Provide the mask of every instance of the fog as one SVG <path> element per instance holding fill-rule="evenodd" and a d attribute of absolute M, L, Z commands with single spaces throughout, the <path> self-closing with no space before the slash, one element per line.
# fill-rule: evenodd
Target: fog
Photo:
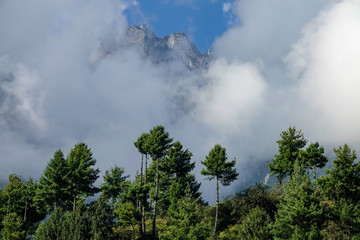
<path fill-rule="evenodd" d="M 106 0 L 51 1 L 35 0 L 28 2 L 13 0 L 0 1 L 0 130 L 0 182 L 4 183 L 10 173 L 14 172 L 25 178 L 38 178 L 55 151 L 60 148 L 66 155 L 77 142 L 84 142 L 89 145 L 102 173 L 115 164 L 123 167 L 133 177 L 140 164 L 140 157 L 133 143 L 144 132 L 159 124 L 163 125 L 174 139 L 179 141 L 193 153 L 198 181 L 202 182 L 203 197 L 211 203 L 216 199 L 214 183 L 205 181 L 199 173 L 202 167 L 200 162 L 217 142 L 227 149 L 229 159 L 236 158 L 239 179 L 230 186 L 221 189 L 222 197 L 256 181 L 261 181 L 267 175 L 265 163 L 271 160 L 277 149 L 276 141 L 282 131 L 293 125 L 302 130 L 309 142 L 320 141 L 331 158 L 332 148 L 347 143 L 356 150 L 360 139 L 359 88 L 360 71 L 358 65 L 360 61 L 360 4 L 356 0 L 326 1 L 240 0 L 224 7 L 226 14 L 232 13 L 230 28 L 215 40 L 213 46 L 213 59 L 208 70 L 200 75 L 175 62 L 156 64 L 145 58 L 135 49 L 123 49 L 106 56 L 99 54 L 99 45 L 112 47 L 123 37 L 128 24 L 123 13 L 125 9 L 135 7 L 131 1 Z M 189 5 L 193 1 L 181 1 Z"/>

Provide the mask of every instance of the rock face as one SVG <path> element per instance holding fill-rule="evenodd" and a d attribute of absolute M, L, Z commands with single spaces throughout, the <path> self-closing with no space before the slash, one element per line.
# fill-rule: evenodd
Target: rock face
<path fill-rule="evenodd" d="M 174 33 L 160 38 L 156 36 L 149 26 L 145 25 L 128 27 L 124 38 L 118 41 L 117 47 L 106 48 L 102 46 L 100 51 L 102 56 L 112 53 L 123 48 L 134 47 L 139 50 L 144 57 L 148 57 L 155 63 L 164 63 L 172 61 L 177 61 L 183 63 L 187 68 L 200 72 L 207 69 L 211 56 L 210 50 L 208 50 L 203 54 L 199 52 L 197 48 L 183 32 Z"/>

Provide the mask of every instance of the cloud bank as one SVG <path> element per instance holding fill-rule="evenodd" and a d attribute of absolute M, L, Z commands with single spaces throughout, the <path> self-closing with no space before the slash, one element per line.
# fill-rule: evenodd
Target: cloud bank
<path fill-rule="evenodd" d="M 134 49 L 121 50 L 105 57 L 96 55 L 100 43 L 110 47 L 121 39 L 128 24 L 122 12 L 128 8 L 134 7 L 134 1 L 118 1 L 114 0 L 98 1 L 48 1 L 36 0 L 31 3 L 7 0 L 0 3 L 0 45 L 0 182 L 6 181 L 8 174 L 14 172 L 25 177 L 38 177 L 55 151 L 60 148 L 67 154 L 75 142 L 84 141 L 91 147 L 98 166 L 102 172 L 116 164 L 123 167 L 133 176 L 138 168 L 139 157 L 133 143 L 141 134 L 158 124 L 163 124 L 173 137 L 195 154 L 197 179 L 203 182 L 202 189 L 206 200 L 214 201 L 215 190 L 212 183 L 202 181 L 200 162 L 217 142 L 226 147 L 230 159 L 236 157 L 239 180 L 231 187 L 222 189 L 223 196 L 249 181 L 263 179 L 266 174 L 265 162 L 270 161 L 277 148 L 276 143 L 280 132 L 292 124 L 301 129 L 310 141 L 319 141 L 327 147 L 337 146 L 344 143 L 355 144 L 359 141 L 359 98 L 357 93 L 359 88 L 360 28 L 360 5 L 356 0 L 324 1 L 240 0 L 226 7 L 226 11 L 239 18 L 224 34 L 216 39 L 213 46 L 214 58 L 207 72 L 201 75 L 195 74 L 174 63 L 156 65 L 145 59 Z M 94 56 L 99 58 L 95 65 L 90 64 Z"/>

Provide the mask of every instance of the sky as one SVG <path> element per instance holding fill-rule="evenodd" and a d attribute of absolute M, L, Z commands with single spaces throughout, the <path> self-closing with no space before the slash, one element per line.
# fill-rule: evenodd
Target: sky
<path fill-rule="evenodd" d="M 116 164 L 133 177 L 140 166 L 140 156 L 133 143 L 143 132 L 147 132 L 155 125 L 163 124 L 172 137 L 192 152 L 196 167 L 194 171 L 202 186 L 203 197 L 212 204 L 215 200 L 215 185 L 201 177 L 201 162 L 216 143 L 220 144 L 227 149 L 228 158 L 237 160 L 238 179 L 230 186 L 219 189 L 223 197 L 250 183 L 264 179 L 267 173 L 266 165 L 277 151 L 277 142 L 281 132 L 292 126 L 302 130 L 309 143 L 317 141 L 323 146 L 330 159 L 334 158 L 333 149 L 346 143 L 358 151 L 360 136 L 360 91 L 360 2 L 356 0 L 241 0 L 229 1 L 203 0 L 199 1 L 185 0 L 140 1 L 122 0 L 62 0 L 57 1 L 35 0 L 31 1 L 1 0 L 0 5 L 0 112 L 0 183 L 5 183 L 9 174 L 14 172 L 26 179 L 30 176 L 37 179 L 56 150 L 61 149 L 66 155 L 77 142 L 86 142 L 91 149 L 102 174 Z M 132 48 L 119 50 L 108 56 L 104 56 L 94 65 L 90 64 L 93 57 L 99 53 L 99 46 L 106 44 L 110 47 L 122 38 L 128 25 L 147 23 L 159 37 L 174 32 L 184 31 L 202 52 L 210 48 L 213 54 L 208 70 L 200 74 L 192 72 L 176 63 L 154 64 Z"/>
<path fill-rule="evenodd" d="M 127 18 L 129 25 L 149 24 L 157 36 L 163 36 L 175 32 L 184 32 L 194 42 L 201 52 L 203 52 L 210 48 L 215 38 L 221 36 L 224 31 L 238 20 L 230 11 L 233 1 L 223 0 L 214 1 L 206 0 L 159 0 L 155 1 L 141 0 L 129 2 L 129 8 L 124 11 L 124 13 Z"/>

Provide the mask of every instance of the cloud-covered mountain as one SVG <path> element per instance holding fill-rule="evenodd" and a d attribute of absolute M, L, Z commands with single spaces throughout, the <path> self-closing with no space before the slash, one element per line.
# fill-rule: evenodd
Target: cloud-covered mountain
<path fill-rule="evenodd" d="M 332 148 L 347 143 L 356 147 L 360 140 L 359 88 L 360 36 L 359 0 L 303 0 L 234 0 L 231 11 L 239 20 L 214 41 L 210 63 L 207 53 L 201 54 L 184 34 L 177 33 L 158 38 L 147 26 L 129 26 L 123 13 L 127 6 L 123 1 L 46 1 L 42 0 L 24 1 L 3 1 L 0 8 L 0 51 L 0 182 L 6 181 L 8 174 L 14 172 L 26 178 L 30 176 L 38 178 L 54 152 L 60 148 L 67 154 L 76 142 L 86 142 L 91 148 L 102 172 L 116 164 L 124 168 L 133 177 L 139 167 L 139 155 L 133 143 L 140 134 L 161 123 L 174 139 L 178 140 L 193 153 L 193 159 L 196 163 L 195 174 L 201 182 L 201 162 L 216 142 L 227 149 L 229 159 L 236 157 L 239 180 L 221 192 L 224 196 L 256 176 L 260 179 L 267 175 L 260 168 L 277 153 L 276 141 L 281 131 L 292 125 L 302 130 L 309 142 L 319 141 L 331 155 Z M 202 181 L 203 198 L 213 201 L 215 196 L 212 182 Z"/>
<path fill-rule="evenodd" d="M 211 53 L 209 49 L 203 53 L 199 53 L 198 49 L 185 33 L 181 32 L 177 32 L 158 38 L 148 25 L 143 24 L 139 26 L 132 26 L 128 27 L 125 34 L 121 37 L 113 41 L 109 42 L 104 41 L 100 42 L 98 51 L 92 60 L 93 65 L 101 59 L 109 55 L 115 54 L 125 48 L 136 48 L 142 56 L 150 58 L 153 63 L 160 63 L 179 62 L 185 65 L 189 69 L 202 72 L 208 68 L 211 57 Z"/>

